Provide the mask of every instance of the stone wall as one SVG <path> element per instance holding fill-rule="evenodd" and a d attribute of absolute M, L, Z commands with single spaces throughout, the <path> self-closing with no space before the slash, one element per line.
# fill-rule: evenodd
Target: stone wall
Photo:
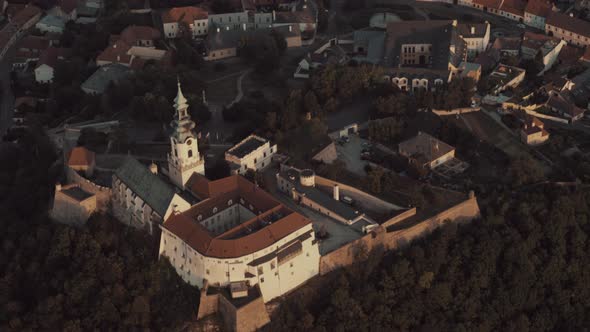
<path fill-rule="evenodd" d="M 390 250 L 398 248 L 408 244 L 413 240 L 429 233 L 444 224 L 447 219 L 453 222 L 464 222 L 469 221 L 480 216 L 479 207 L 475 196 L 471 194 L 468 199 L 411 227 L 401 230 L 388 233 L 384 227 L 380 226 L 368 234 L 333 251 L 325 255 L 320 257 L 320 275 L 324 275 L 339 268 L 347 266 L 362 258 L 368 253 L 376 249 Z"/>
<path fill-rule="evenodd" d="M 72 169 L 66 166 L 66 175 L 68 183 L 74 183 L 79 185 L 81 189 L 88 192 L 96 195 L 97 209 L 102 212 L 107 212 L 109 205 L 111 197 L 111 188 L 99 186 L 94 183 L 90 180 L 85 178 Z"/>
<path fill-rule="evenodd" d="M 201 319 L 207 316 L 217 313 L 218 310 L 219 296 L 218 294 L 207 295 L 208 286 L 208 282 L 209 281 L 205 280 L 203 286 L 200 291 L 200 299 L 198 311 L 197 315 L 197 319 Z"/>
<path fill-rule="evenodd" d="M 417 211 L 415 207 L 410 209 L 409 209 L 393 217 L 381 224 L 383 226 L 382 227 L 386 228 L 397 223 L 402 221 L 410 217 L 415 215 Z"/>
<path fill-rule="evenodd" d="M 256 331 L 270 322 L 270 319 L 263 301 L 262 296 L 261 296 L 249 303 L 241 307 L 236 310 L 235 327 L 235 332 L 245 332 Z"/>

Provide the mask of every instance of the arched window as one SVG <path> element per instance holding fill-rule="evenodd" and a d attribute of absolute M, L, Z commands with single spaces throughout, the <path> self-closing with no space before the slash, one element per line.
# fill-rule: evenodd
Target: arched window
<path fill-rule="evenodd" d="M 193 155 L 193 154 L 192 150 L 188 150 L 188 156 L 190 159 Z"/>
<path fill-rule="evenodd" d="M 218 212 L 218 210 L 216 206 L 215 208 L 214 206 L 213 211 L 214 214 Z"/>
<path fill-rule="evenodd" d="M 227 202 L 228 206 L 230 206 L 234 203 L 233 202 L 231 199 L 227 201 L 229 202 L 228 203 Z"/>

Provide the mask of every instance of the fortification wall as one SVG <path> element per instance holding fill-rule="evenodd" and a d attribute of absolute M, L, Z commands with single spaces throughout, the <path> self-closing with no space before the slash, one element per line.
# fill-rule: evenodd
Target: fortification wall
<path fill-rule="evenodd" d="M 415 207 L 410 209 L 409 209 L 393 217 L 381 224 L 382 227 L 386 228 L 397 223 L 402 221 L 410 217 L 415 215 L 417 211 Z"/>
<path fill-rule="evenodd" d="M 208 285 L 208 281 L 205 280 L 203 286 L 200 291 L 200 300 L 197 315 L 197 319 L 201 319 L 207 316 L 217 313 L 218 309 L 219 301 L 219 295 L 215 294 L 207 295 Z"/>
<path fill-rule="evenodd" d="M 270 319 L 263 301 L 262 295 L 253 301 L 241 307 L 236 310 L 236 320 L 235 331 L 240 332 L 246 332 L 255 331 L 269 323 Z"/>
<path fill-rule="evenodd" d="M 79 185 L 82 190 L 92 193 L 96 195 L 97 209 L 102 212 L 108 211 L 108 207 L 110 202 L 111 196 L 111 188 L 100 186 L 85 178 L 72 169 L 68 167 L 66 169 L 66 175 L 68 183 L 74 183 Z"/>
<path fill-rule="evenodd" d="M 369 252 L 376 249 L 391 250 L 409 244 L 412 240 L 425 235 L 431 232 L 442 225 L 447 220 L 454 222 L 465 222 L 481 216 L 475 195 L 470 198 L 409 228 L 398 231 L 387 233 L 384 227 L 380 226 L 372 232 L 325 255 L 321 256 L 320 261 L 320 275 L 324 275 L 339 268 L 351 265 L 356 261 L 364 259 Z"/>

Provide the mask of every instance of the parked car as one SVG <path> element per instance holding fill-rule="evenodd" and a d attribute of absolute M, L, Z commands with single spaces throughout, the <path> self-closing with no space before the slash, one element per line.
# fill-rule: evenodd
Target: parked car
<path fill-rule="evenodd" d="M 354 200 L 351 197 L 347 196 L 342 196 L 340 200 L 344 203 L 349 205 L 353 205 L 354 204 Z"/>

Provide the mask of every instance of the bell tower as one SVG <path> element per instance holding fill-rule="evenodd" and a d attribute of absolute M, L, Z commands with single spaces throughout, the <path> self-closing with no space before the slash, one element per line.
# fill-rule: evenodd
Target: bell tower
<path fill-rule="evenodd" d="M 182 92 L 180 81 L 178 81 L 178 90 L 177 95 L 174 101 L 175 114 L 171 124 L 172 132 L 170 136 L 171 151 L 168 155 L 168 167 L 170 180 L 179 188 L 184 189 L 185 184 L 194 172 L 204 175 L 205 168 L 204 165 L 204 160 L 201 156 L 198 149 L 198 141 L 194 134 L 195 123 L 191 118 L 188 112 L 188 103 Z"/>

